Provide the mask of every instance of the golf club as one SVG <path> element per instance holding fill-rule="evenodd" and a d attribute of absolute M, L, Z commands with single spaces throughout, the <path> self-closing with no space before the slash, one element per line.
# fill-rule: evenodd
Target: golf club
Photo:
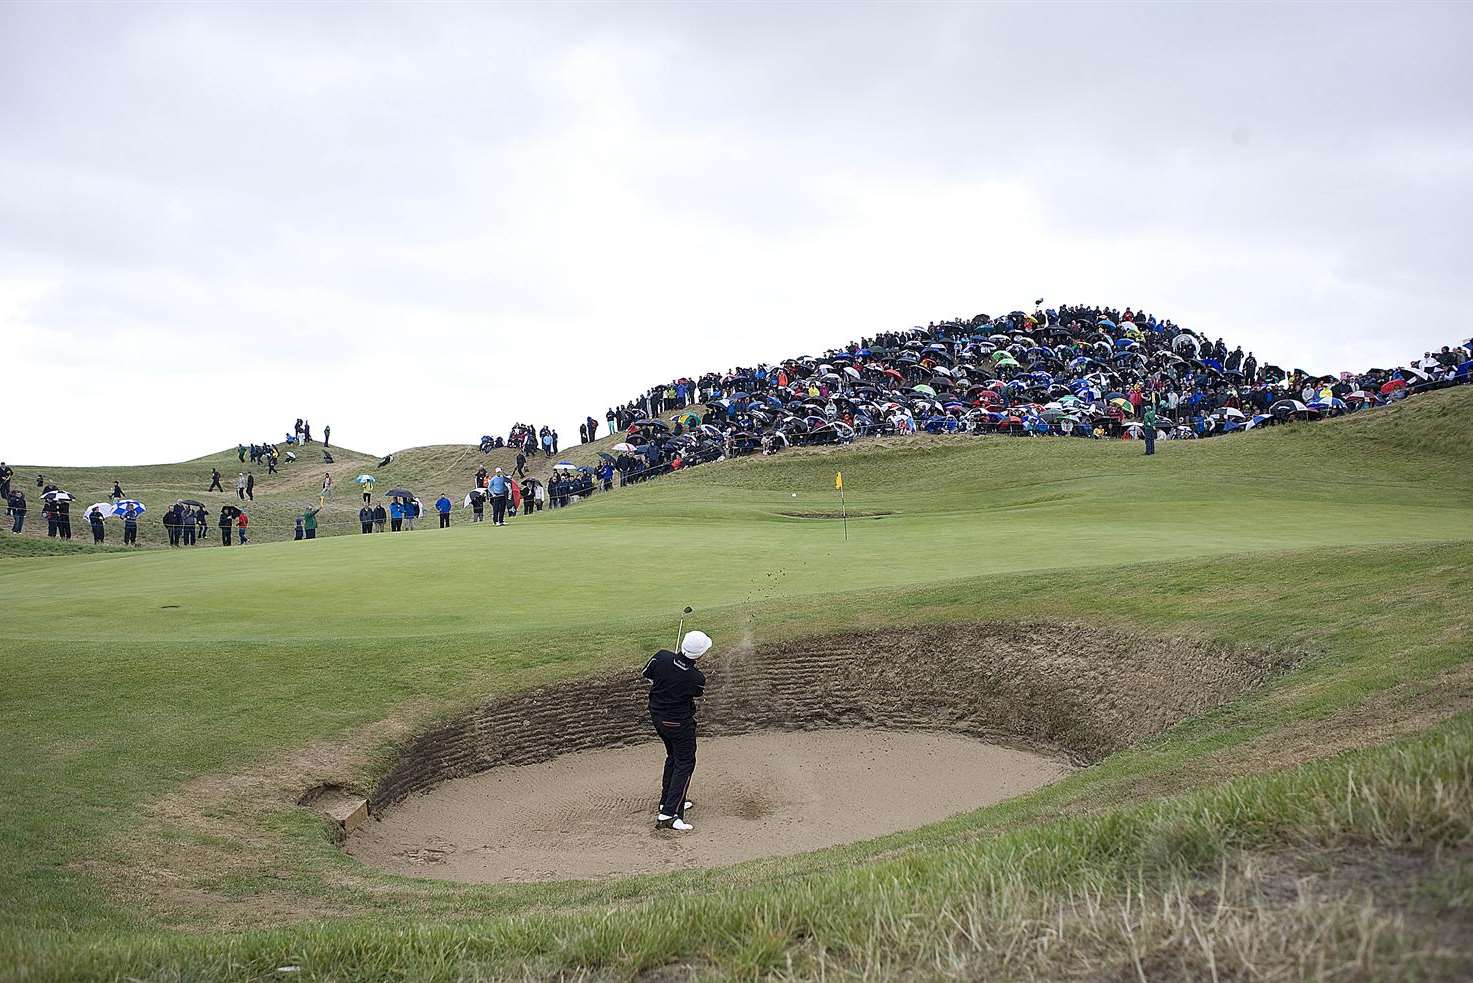
<path fill-rule="evenodd" d="M 693 609 L 689 606 L 686 606 L 680 619 L 674 651 L 679 653 L 682 639 L 683 639 L 683 626 L 685 617 L 691 614 Z"/>

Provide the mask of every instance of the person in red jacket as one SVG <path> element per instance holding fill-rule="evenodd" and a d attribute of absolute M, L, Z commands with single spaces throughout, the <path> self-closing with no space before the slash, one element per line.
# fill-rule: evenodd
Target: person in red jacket
<path fill-rule="evenodd" d="M 238 539 L 240 544 L 247 544 L 247 533 L 248 519 L 246 513 L 242 512 L 237 517 L 236 522 L 238 533 Z"/>

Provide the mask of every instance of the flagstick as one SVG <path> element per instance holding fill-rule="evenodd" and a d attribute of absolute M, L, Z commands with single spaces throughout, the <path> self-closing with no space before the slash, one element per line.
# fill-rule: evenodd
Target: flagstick
<path fill-rule="evenodd" d="M 841 497 L 841 514 L 843 522 L 843 526 L 844 540 L 847 541 L 847 507 L 846 507 L 844 491 L 841 485 L 840 490 Z"/>

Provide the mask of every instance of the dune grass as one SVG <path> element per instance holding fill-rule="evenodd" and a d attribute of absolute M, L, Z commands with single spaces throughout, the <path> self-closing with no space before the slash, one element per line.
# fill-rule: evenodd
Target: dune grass
<path fill-rule="evenodd" d="M 1183 976 L 1257 963 L 1306 976 L 1304 958 L 1357 954 L 1335 972 L 1350 978 L 1452 972 L 1468 951 L 1429 942 L 1404 923 L 1416 900 L 1370 901 L 1340 888 L 1285 903 L 1262 871 L 1340 864 L 1338 850 L 1459 851 L 1468 843 L 1470 591 L 1473 587 L 1473 446 L 1449 421 L 1473 408 L 1473 392 L 1457 390 L 1345 421 L 1164 448 L 1149 461 L 1133 445 L 1013 439 L 895 441 L 702 468 L 525 522 L 180 553 L 9 555 L 0 561 L 7 671 L 0 813 L 1 940 L 13 975 L 237 979 L 300 964 L 305 979 L 393 979 L 593 972 L 621 975 L 678 964 L 715 976 L 889 975 L 910 964 L 924 976 L 1126 974 L 1142 959 Z M 174 822 L 156 806 L 188 782 L 248 772 L 314 742 L 356 739 L 382 754 L 379 720 L 424 721 L 494 693 L 628 664 L 669 635 L 684 603 L 717 638 L 765 641 L 869 626 L 1022 619 L 1103 622 L 1134 631 L 1292 648 L 1307 657 L 1295 674 L 1029 797 L 882 841 L 722 870 L 589 884 L 471 887 L 392 877 L 360 868 L 337 851 L 314 816 L 285 802 L 220 802 L 227 835 Z M 844 468 L 850 508 L 882 515 L 851 521 L 847 543 L 831 512 L 835 468 Z M 1407 881 L 1462 898 L 1467 871 L 1422 870 Z M 1188 902 L 1210 888 L 1224 914 Z M 1352 757 L 1279 771 L 1346 748 Z M 1392 748 L 1373 745 L 1440 727 Z"/>

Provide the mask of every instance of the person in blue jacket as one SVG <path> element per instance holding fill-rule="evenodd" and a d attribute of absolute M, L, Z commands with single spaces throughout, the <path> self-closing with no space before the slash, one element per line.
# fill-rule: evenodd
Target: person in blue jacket
<path fill-rule="evenodd" d="M 404 512 L 404 507 L 399 498 L 395 498 L 391 501 L 389 512 L 391 523 L 391 531 L 396 532 L 401 531 Z"/>
<path fill-rule="evenodd" d="M 504 526 L 507 506 L 510 494 L 510 485 L 509 480 L 504 474 L 502 468 L 498 467 L 488 483 L 488 491 L 492 502 L 493 524 L 497 526 Z"/>
<path fill-rule="evenodd" d="M 440 528 L 446 528 L 450 526 L 450 518 L 452 507 L 452 503 L 448 497 L 443 494 L 435 503 L 435 507 L 439 515 L 439 524 Z"/>

